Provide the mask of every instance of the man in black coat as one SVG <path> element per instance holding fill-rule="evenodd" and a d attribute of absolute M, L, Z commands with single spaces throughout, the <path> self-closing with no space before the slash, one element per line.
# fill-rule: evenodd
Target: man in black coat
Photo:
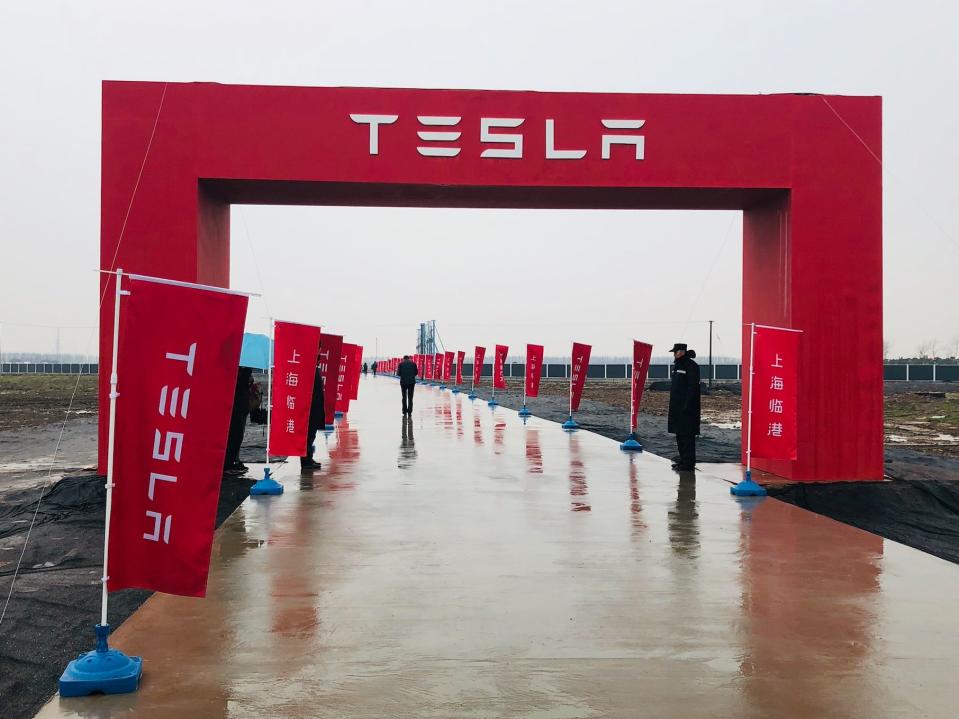
<path fill-rule="evenodd" d="M 676 343 L 671 351 L 675 357 L 670 396 L 668 419 L 668 432 L 676 435 L 679 457 L 673 468 L 682 471 L 691 471 L 695 469 L 696 457 L 695 445 L 696 435 L 700 434 L 700 373 L 698 364 L 694 360 L 696 351 L 688 350 L 686 344 Z"/>
<path fill-rule="evenodd" d="M 311 401 L 305 454 L 300 460 L 301 470 L 310 471 L 321 469 L 321 464 L 313 459 L 317 432 L 325 426 L 324 387 L 321 370 L 319 366 L 320 358 L 318 355 Z"/>
<path fill-rule="evenodd" d="M 403 415 L 411 415 L 413 406 L 413 395 L 416 378 L 418 371 L 416 364 L 412 361 L 408 355 L 404 355 L 403 361 L 398 365 L 396 373 L 400 380 L 402 399 Z"/>

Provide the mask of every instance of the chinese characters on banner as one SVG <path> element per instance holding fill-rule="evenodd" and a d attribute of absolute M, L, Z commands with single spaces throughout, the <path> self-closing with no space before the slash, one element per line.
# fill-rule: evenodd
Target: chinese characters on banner
<path fill-rule="evenodd" d="M 335 417 L 337 390 L 337 378 L 341 357 L 343 340 L 342 336 L 320 333 L 319 367 L 324 385 L 324 421 L 327 426 L 333 426 Z"/>
<path fill-rule="evenodd" d="M 485 347 L 479 346 L 475 346 L 474 354 L 473 377 L 473 384 L 476 385 L 480 384 L 481 380 L 483 364 L 485 356 Z"/>
<path fill-rule="evenodd" d="M 428 380 L 432 380 L 434 375 L 433 373 L 434 367 L 434 355 L 427 355 L 424 357 L 426 366 L 425 377 Z"/>
<path fill-rule="evenodd" d="M 799 332 L 785 329 L 756 326 L 754 330 L 753 347 L 753 375 L 750 390 L 753 394 L 751 401 L 752 413 L 751 457 L 792 460 L 797 458 L 797 417 Z"/>
<path fill-rule="evenodd" d="M 246 296 L 159 283 L 133 277 L 124 283 L 130 294 L 122 298 L 117 369 L 119 397 L 116 402 L 113 507 L 110 521 L 108 591 L 135 587 L 188 596 L 204 596 L 247 306 Z"/>
<path fill-rule="evenodd" d="M 276 321 L 274 332 L 274 350 L 272 384 L 272 406 L 269 440 L 269 450 L 272 455 L 283 456 L 303 456 L 305 447 L 315 373 L 317 352 L 321 331 L 319 327 L 280 321 Z"/>
<path fill-rule="evenodd" d="M 648 373 L 653 345 L 635 340 L 633 340 L 632 378 L 631 382 L 630 427 L 631 431 L 635 431 L 638 413 Z"/>
<path fill-rule="evenodd" d="M 438 381 L 442 381 L 443 361 L 443 353 L 436 353 L 434 361 L 434 378 Z"/>
<path fill-rule="evenodd" d="M 541 345 L 527 344 L 527 352 L 525 374 L 525 395 L 528 397 L 537 397 L 541 378 L 543 360 L 544 356 L 544 347 Z"/>
<path fill-rule="evenodd" d="M 463 383 L 463 364 L 465 360 L 465 351 L 457 351 L 456 366 L 456 379 L 455 383 L 459 385 Z"/>
<path fill-rule="evenodd" d="M 454 357 L 454 352 L 450 351 L 444 352 L 443 371 L 443 382 L 447 383 L 450 382 L 452 374 L 452 368 Z"/>
<path fill-rule="evenodd" d="M 496 345 L 494 353 L 493 384 L 495 389 L 507 389 L 504 374 L 504 367 L 508 352 L 508 347 L 503 345 Z"/>
<path fill-rule="evenodd" d="M 591 350 L 591 345 L 574 342 L 573 346 L 571 360 L 570 389 L 570 412 L 578 410 L 579 405 L 586 378 Z"/>

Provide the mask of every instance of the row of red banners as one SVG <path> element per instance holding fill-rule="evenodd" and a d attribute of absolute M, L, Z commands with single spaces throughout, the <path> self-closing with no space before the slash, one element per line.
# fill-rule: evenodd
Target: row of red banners
<path fill-rule="evenodd" d="M 107 588 L 111 591 L 135 587 L 191 596 L 204 596 L 248 297 L 184 284 L 134 276 L 124 279 L 118 340 L 115 442 Z M 313 326 L 278 321 L 275 326 L 272 417 L 269 441 L 273 454 L 304 455 L 308 426 L 321 418 L 309 416 L 316 376 L 323 377 L 325 424 L 332 424 L 335 410 L 346 412 L 357 397 L 363 348 Z M 753 419 L 748 428 L 752 458 L 796 459 L 799 335 L 794 331 L 754 326 L 751 347 L 752 385 L 749 398 Z M 455 357 L 457 385 L 463 382 L 464 351 L 414 356 L 422 377 L 450 381 Z M 630 419 L 635 424 L 651 357 L 652 345 L 634 340 Z M 574 342 L 570 383 L 570 411 L 578 409 L 586 378 L 591 346 Z M 524 391 L 527 397 L 538 396 L 544 355 L 542 345 L 527 345 Z M 493 367 L 493 389 L 507 389 L 503 370 L 509 348 L 496 344 Z M 486 349 L 475 347 L 473 383 L 479 383 Z M 401 359 L 393 358 L 380 363 L 384 370 L 395 373 Z"/>

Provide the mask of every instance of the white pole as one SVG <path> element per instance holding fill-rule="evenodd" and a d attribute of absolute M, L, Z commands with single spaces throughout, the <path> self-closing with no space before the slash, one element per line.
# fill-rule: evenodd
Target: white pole
<path fill-rule="evenodd" d="M 106 489 L 105 527 L 104 538 L 101 614 L 100 626 L 107 626 L 108 606 L 108 593 L 107 589 L 110 524 L 112 512 L 112 493 L 114 485 L 114 460 L 116 401 L 119 395 L 117 391 L 118 383 L 118 374 L 117 369 L 119 337 L 120 306 L 121 296 L 130 293 L 121 289 L 123 270 L 118 268 L 115 277 L 115 286 L 113 336 L 111 374 L 110 378 L 108 446 Z"/>
<path fill-rule="evenodd" d="M 273 346 L 275 330 L 275 322 L 273 318 L 269 318 L 270 325 L 268 357 L 268 389 L 267 410 L 266 443 L 266 455 L 265 460 L 268 470 L 270 462 L 269 444 L 270 440 L 270 432 L 272 409 L 272 377 L 273 355 Z"/>
<path fill-rule="evenodd" d="M 754 376 L 754 351 L 755 329 L 755 323 L 750 323 L 750 357 L 749 380 L 749 394 L 747 424 L 747 458 L 746 477 L 751 479 L 751 449 L 752 427 L 752 412 L 754 388 L 753 384 Z"/>

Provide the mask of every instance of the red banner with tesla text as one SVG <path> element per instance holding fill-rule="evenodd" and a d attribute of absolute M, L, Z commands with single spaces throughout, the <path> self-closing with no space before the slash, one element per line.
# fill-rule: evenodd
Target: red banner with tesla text
<path fill-rule="evenodd" d="M 349 409 L 349 403 L 352 397 L 353 374 L 355 367 L 355 353 L 357 346 L 353 344 L 344 342 L 341 348 L 341 358 L 336 378 L 337 384 L 336 404 L 335 410 L 345 414 Z"/>
<path fill-rule="evenodd" d="M 463 364 L 465 360 L 465 351 L 457 351 L 456 367 L 456 377 L 455 384 L 459 385 L 463 383 Z"/>
<path fill-rule="evenodd" d="M 504 368 L 508 352 L 508 347 L 503 345 L 495 345 L 494 356 L 493 379 L 493 385 L 495 389 L 507 389 L 504 373 Z"/>
<path fill-rule="evenodd" d="M 528 397 L 537 397 L 541 378 L 543 360 L 544 356 L 544 347 L 541 345 L 527 344 L 527 352 L 525 372 L 525 395 Z"/>
<path fill-rule="evenodd" d="M 134 587 L 187 596 L 204 596 L 248 300 L 246 296 L 131 277 L 122 281 L 129 294 L 122 296 L 117 369 L 119 395 L 116 402 L 114 466 L 109 545 L 108 591 Z"/>
<path fill-rule="evenodd" d="M 578 410 L 588 370 L 589 360 L 591 349 L 591 345 L 574 342 L 571 356 L 570 385 L 570 404 L 571 412 Z"/>
<path fill-rule="evenodd" d="M 362 367 L 363 346 L 353 345 L 353 362 L 352 381 L 350 389 L 350 400 L 358 400 L 358 391 Z"/>
<path fill-rule="evenodd" d="M 454 352 L 450 351 L 444 352 L 443 373 L 443 381 L 447 383 L 451 382 L 452 373 L 452 369 L 454 358 Z"/>
<path fill-rule="evenodd" d="M 333 425 L 335 417 L 337 393 L 337 378 L 340 365 L 343 341 L 343 336 L 321 333 L 320 339 L 319 366 L 324 385 L 324 421 L 327 426 Z"/>
<path fill-rule="evenodd" d="M 752 365 L 753 373 L 750 387 L 752 416 L 751 439 L 751 457 L 792 460 L 797 459 L 797 411 L 799 344 L 800 332 L 789 329 L 758 326 L 754 328 Z"/>
<path fill-rule="evenodd" d="M 633 357 L 632 368 L 630 417 L 631 417 L 630 431 L 635 431 L 638 413 L 648 373 L 653 345 L 635 340 L 633 340 Z"/>
<path fill-rule="evenodd" d="M 306 443 L 317 356 L 321 332 L 320 327 L 280 321 L 276 321 L 274 328 L 274 368 L 272 378 L 272 408 L 269 438 L 269 451 L 273 456 L 303 456 Z"/>
<path fill-rule="evenodd" d="M 485 347 L 479 346 L 475 346 L 474 354 L 473 377 L 473 384 L 478 385 L 481 381 L 483 364 L 485 356 Z"/>

